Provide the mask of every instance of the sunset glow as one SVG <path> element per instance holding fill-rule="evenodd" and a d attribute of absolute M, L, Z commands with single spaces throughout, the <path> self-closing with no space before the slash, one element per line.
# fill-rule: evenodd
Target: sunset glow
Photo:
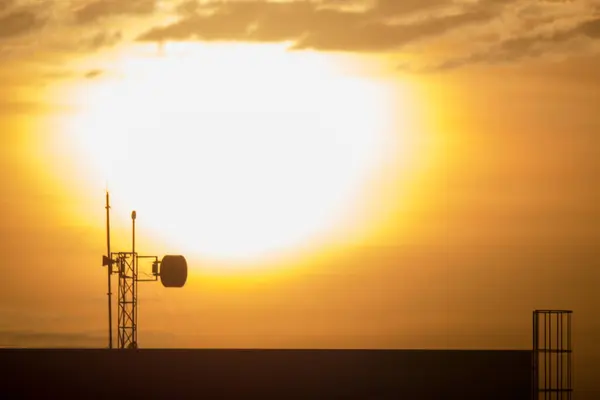
<path fill-rule="evenodd" d="M 600 7 L 597 0 L 560 1 L 244 0 L 0 0 L 0 243 L 2 282 L 0 293 L 0 346 L 111 347 L 110 337 L 139 326 L 138 348 L 512 349 L 532 350 L 532 309 L 572 310 L 577 390 L 598 387 L 594 373 L 600 363 L 597 284 L 600 280 L 600 117 Z M 152 274 L 153 258 L 182 254 L 189 268 L 183 288 L 163 287 Z M 109 270 L 107 253 L 133 252 L 132 213 L 135 209 L 135 253 L 146 256 L 138 264 L 139 292 L 125 299 L 135 272 Z M 110 193 L 110 247 L 107 238 L 105 200 Z M 124 304 L 132 307 L 130 325 L 120 323 Z"/>
<path fill-rule="evenodd" d="M 189 253 L 229 261 L 265 260 L 271 256 L 319 241 L 320 248 L 328 241 L 340 240 L 348 224 L 354 223 L 370 181 L 398 155 L 395 149 L 403 149 L 402 159 L 414 158 L 414 134 L 407 106 L 396 100 L 402 97 L 382 83 L 345 73 L 344 65 L 332 57 L 316 53 L 289 53 L 282 46 L 221 45 L 207 46 L 190 44 L 167 47 L 161 55 L 135 54 L 120 61 L 120 68 L 84 86 L 70 88 L 70 99 L 77 109 L 60 124 L 61 133 L 72 143 L 71 154 L 89 175 L 87 186 L 78 190 L 98 191 L 107 185 L 117 201 L 114 207 L 137 210 L 148 219 L 156 237 Z M 410 93 L 404 93 L 406 103 L 410 102 Z M 363 226 L 365 232 L 373 227 Z"/>

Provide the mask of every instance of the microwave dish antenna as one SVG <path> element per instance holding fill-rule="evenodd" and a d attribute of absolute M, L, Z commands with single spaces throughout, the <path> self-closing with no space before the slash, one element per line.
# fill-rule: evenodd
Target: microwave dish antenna
<path fill-rule="evenodd" d="M 131 213 L 132 225 L 132 251 L 111 252 L 110 227 L 110 203 L 108 190 L 106 196 L 106 210 L 107 254 L 102 256 L 102 265 L 107 267 L 108 301 L 108 348 L 113 349 L 112 304 L 112 298 L 111 283 L 113 274 L 118 276 L 118 314 L 117 318 L 118 342 L 118 349 L 138 349 L 137 337 L 138 317 L 138 282 L 156 282 L 160 279 L 163 286 L 169 288 L 182 288 L 187 280 L 188 270 L 187 261 L 183 255 L 165 255 L 160 261 L 157 256 L 139 255 L 135 249 L 135 224 L 137 216 L 136 210 Z M 139 279 L 139 263 L 140 259 L 152 259 L 151 279 Z"/>

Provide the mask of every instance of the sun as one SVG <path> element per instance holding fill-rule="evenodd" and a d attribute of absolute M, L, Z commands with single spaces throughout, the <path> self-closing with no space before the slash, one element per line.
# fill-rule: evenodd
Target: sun
<path fill-rule="evenodd" d="M 78 110 L 60 127 L 65 140 L 72 144 L 74 156 L 88 176 L 85 190 L 104 188 L 107 182 L 121 209 L 135 209 L 146 218 L 154 236 L 187 252 L 221 260 L 258 260 L 325 240 L 341 234 L 360 202 L 361 193 L 389 153 L 392 116 L 389 90 L 383 85 L 345 73 L 342 63 L 325 54 L 287 51 L 283 46 L 243 45 L 171 44 L 158 55 L 141 50 L 122 57 L 106 75 L 79 85 L 70 95 Z"/>

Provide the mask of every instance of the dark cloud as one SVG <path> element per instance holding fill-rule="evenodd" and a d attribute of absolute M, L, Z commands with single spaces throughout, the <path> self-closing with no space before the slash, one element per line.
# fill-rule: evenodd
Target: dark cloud
<path fill-rule="evenodd" d="M 103 71 L 101 70 L 91 70 L 86 73 L 85 73 L 84 77 L 88 79 L 93 79 L 101 75 L 102 75 Z"/>
<path fill-rule="evenodd" d="M 200 11 L 206 11 L 208 7 L 217 7 L 211 15 L 195 14 L 165 27 L 154 28 L 140 36 L 139 40 L 148 41 L 183 40 L 193 38 L 208 40 L 253 40 L 249 31 L 254 24 L 269 24 L 272 30 L 278 30 L 277 40 L 284 40 L 296 37 L 302 34 L 307 19 L 315 9 L 307 2 L 281 3 L 253 1 L 249 2 L 208 4 L 210 5 L 200 7 Z"/>
<path fill-rule="evenodd" d="M 474 53 L 466 57 L 461 58 L 451 59 L 434 66 L 421 69 L 420 72 L 430 72 L 448 70 L 471 64 L 485 63 L 496 64 L 517 61 L 527 57 L 543 56 L 552 50 L 553 46 L 578 37 L 586 37 L 592 39 L 600 38 L 600 18 L 595 19 L 583 22 L 569 29 L 560 30 L 549 33 L 513 38 L 501 42 L 489 50 L 484 52 Z M 406 66 L 402 66 L 401 69 L 406 69 Z"/>
<path fill-rule="evenodd" d="M 2 11 L 6 10 L 13 5 L 14 1 L 15 0 L 0 0 L 0 11 Z"/>
<path fill-rule="evenodd" d="M 401 14 L 405 14 L 429 9 L 440 6 L 447 5 L 453 2 L 446 0 L 377 0 L 376 4 L 373 11 L 383 15 L 394 16 Z"/>
<path fill-rule="evenodd" d="M 225 3 L 210 3 L 208 7 L 216 7 L 211 14 L 197 13 L 167 26 L 154 28 L 141 35 L 137 40 L 144 41 L 158 41 L 198 39 L 208 41 L 250 41 L 271 42 L 294 41 L 296 49 L 311 48 L 322 50 L 357 51 L 382 51 L 395 49 L 416 40 L 442 34 L 465 25 L 488 20 L 494 16 L 487 9 L 479 6 L 466 6 L 461 13 L 446 16 L 425 18 L 416 23 L 399 25 L 385 22 L 382 15 L 395 15 L 424 9 L 427 6 L 440 5 L 448 1 L 440 0 L 415 1 L 411 0 L 400 5 L 395 1 L 381 1 L 373 8 L 366 12 L 354 12 L 331 9 L 319 9 L 315 3 L 305 2 L 295 2 L 281 3 L 256 1 Z M 200 6 L 201 10 L 207 6 Z"/>
<path fill-rule="evenodd" d="M 373 4 L 373 0 L 322 0 L 318 3 L 318 7 L 322 9 L 328 8 L 341 9 L 347 9 L 349 8 L 354 9 L 358 8 L 362 9 L 367 8 L 371 8 Z"/>
<path fill-rule="evenodd" d="M 16 11 L 0 18 L 0 38 L 7 38 L 12 37 L 29 32 L 30 31 L 43 25 L 43 21 L 37 17 L 34 13 L 27 11 Z"/>
<path fill-rule="evenodd" d="M 487 62 L 494 63 L 507 62 L 546 54 L 572 38 L 580 36 L 596 39 L 600 36 L 600 24 L 594 9 L 598 4 L 596 0 L 584 0 L 580 3 L 543 1 L 529 2 L 522 0 L 302 0 L 288 1 L 264 0 L 214 1 L 182 0 L 170 11 L 180 17 L 178 21 L 165 26 L 150 27 L 137 37 L 136 41 L 155 42 L 195 40 L 205 41 L 292 42 L 291 49 L 311 49 L 327 51 L 370 52 L 395 51 L 423 40 L 440 41 L 436 49 L 453 49 L 451 55 L 441 59 L 432 69 L 452 69 L 466 64 Z M 88 0 L 86 4 L 74 11 L 75 20 L 82 24 L 100 20 L 106 17 L 148 15 L 158 11 L 156 0 Z M 23 34 L 41 26 L 52 26 L 43 15 L 48 14 L 38 6 L 9 6 L 12 1 L 0 0 L 0 8 L 8 9 L 0 17 L 0 38 L 8 38 Z M 83 32 L 83 39 L 75 38 L 75 49 L 88 51 L 114 45 L 124 39 L 119 30 L 126 27 L 117 27 L 115 31 Z"/>
<path fill-rule="evenodd" d="M 379 51 L 393 50 L 415 41 L 442 34 L 465 25 L 485 21 L 491 18 L 490 14 L 480 11 L 471 11 L 466 13 L 444 17 L 427 19 L 419 23 L 404 25 L 392 25 L 380 23 L 360 24 L 353 27 L 354 29 L 347 30 L 342 27 L 336 32 L 324 30 L 310 32 L 293 47 L 298 49 L 309 48 L 322 50 Z"/>
<path fill-rule="evenodd" d="M 600 18 L 586 22 L 581 25 L 576 29 L 575 33 L 579 33 L 594 39 L 600 38 Z"/>
<path fill-rule="evenodd" d="M 177 4 L 176 10 L 178 14 L 187 16 L 192 15 L 199 9 L 199 3 L 195 0 L 190 0 L 192 1 L 187 1 L 179 4 L 178 6 Z"/>
<path fill-rule="evenodd" d="M 83 45 L 86 49 L 95 50 L 104 47 L 108 47 L 113 46 L 122 40 L 122 35 L 120 31 L 110 32 L 103 31 L 98 33 L 90 38 L 83 40 Z"/>
<path fill-rule="evenodd" d="M 150 14 L 155 10 L 156 4 L 156 0 L 99 0 L 88 4 L 77 10 L 75 13 L 76 20 L 80 23 L 86 23 L 95 21 L 105 17 L 124 15 L 139 15 Z"/>

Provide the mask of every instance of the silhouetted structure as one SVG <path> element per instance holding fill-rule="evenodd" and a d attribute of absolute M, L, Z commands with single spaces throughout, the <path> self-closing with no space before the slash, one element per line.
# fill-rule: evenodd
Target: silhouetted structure
<path fill-rule="evenodd" d="M 573 388 L 572 371 L 572 338 L 571 334 L 572 318 L 572 310 L 535 310 L 533 314 L 533 370 L 532 399 L 553 399 L 568 400 L 572 399 Z"/>
<path fill-rule="evenodd" d="M 532 351 L 391 350 L 211 350 L 136 350 L 121 352 L 101 350 L 0 350 L 0 363 L 7 367 L 0 377 L 0 386 L 6 398 L 36 398 L 39 392 L 51 398 L 87 398 L 198 399 L 202 398 L 221 399 L 388 399 L 530 400 Z"/>
<path fill-rule="evenodd" d="M 103 265 L 108 267 L 108 291 L 109 349 L 112 349 L 112 322 L 111 299 L 111 277 L 113 273 L 118 273 L 119 278 L 118 293 L 118 349 L 138 349 L 137 334 L 137 282 L 156 282 L 159 276 L 164 287 L 183 287 L 187 279 L 187 263 L 184 257 L 179 255 L 175 256 L 169 255 L 163 257 L 162 262 L 155 256 L 142 256 L 137 254 L 135 250 L 135 223 L 137 214 L 134 210 L 131 215 L 132 223 L 132 252 L 110 252 L 110 211 L 109 195 L 107 191 L 106 198 L 107 256 L 103 256 Z M 138 279 L 138 260 L 144 258 L 153 259 L 152 270 L 153 279 Z M 116 271 L 112 268 L 116 265 Z"/>

